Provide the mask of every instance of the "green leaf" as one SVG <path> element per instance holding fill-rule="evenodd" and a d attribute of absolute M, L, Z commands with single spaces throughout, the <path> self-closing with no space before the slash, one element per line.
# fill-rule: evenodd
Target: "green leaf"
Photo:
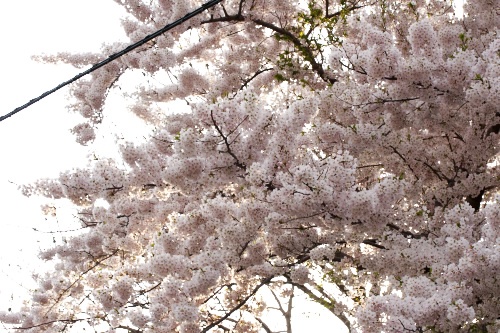
<path fill-rule="evenodd" d="M 281 82 L 286 81 L 286 80 L 283 76 L 282 74 L 277 74 L 273 77 L 278 81 Z"/>

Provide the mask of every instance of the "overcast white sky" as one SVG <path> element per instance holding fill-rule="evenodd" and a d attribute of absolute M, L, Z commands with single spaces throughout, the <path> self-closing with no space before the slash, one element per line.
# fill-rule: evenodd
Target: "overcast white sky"
<path fill-rule="evenodd" d="M 69 129 L 78 123 L 80 117 L 68 113 L 65 108 L 67 87 L 0 123 L 0 202 L 2 230 L 0 234 L 0 312 L 10 307 L 17 308 L 22 300 L 28 298 L 28 289 L 35 287 L 28 277 L 39 269 L 38 250 L 51 245 L 53 237 L 59 242 L 62 235 L 37 232 L 33 228 L 46 232 L 71 229 L 74 225 L 65 220 L 71 220 L 71 211 L 61 214 L 58 223 L 46 221 L 39 207 L 41 201 L 36 198 L 25 198 L 17 189 L 17 184 L 25 184 L 43 177 L 57 177 L 59 172 L 86 164 L 89 149 L 76 144 Z M 31 55 L 55 53 L 59 51 L 86 52 L 98 51 L 103 42 L 126 41 L 119 19 L 125 15 L 125 11 L 112 0 L 26 0 L 22 1 L 8 1 L 2 4 L 0 19 L 2 78 L 0 82 L 0 114 L 4 115 L 33 98 L 74 76 L 80 71 L 68 65 L 45 65 L 36 63 L 30 59 Z M 295 316 L 300 313 L 313 311 L 316 304 L 296 302 L 297 308 L 294 317 L 299 332 L 309 329 L 318 332 L 340 332 L 331 320 L 335 320 L 330 314 L 303 316 Z M 116 98 L 106 106 L 114 112 L 127 112 Z M 128 122 L 122 126 L 133 133 L 137 128 L 136 123 Z"/>
<path fill-rule="evenodd" d="M 0 123 L 0 200 L 2 231 L 0 235 L 0 278 L 2 282 L 0 290 L 0 310 L 4 310 L 14 296 L 14 308 L 19 304 L 18 300 L 26 298 L 23 287 L 33 287 L 28 278 L 38 265 L 36 258 L 39 248 L 49 246 L 54 236 L 60 241 L 61 234 L 53 235 L 35 232 L 33 228 L 44 231 L 67 230 L 63 220 L 59 225 L 47 224 L 39 208 L 40 200 L 23 197 L 15 184 L 25 184 L 42 177 L 56 177 L 60 172 L 73 167 L 85 165 L 88 149 L 75 143 L 69 129 L 78 123 L 78 116 L 70 114 L 65 110 L 67 87 Z M 125 14 L 124 10 L 112 1 L 94 0 L 79 1 L 73 0 L 26 0 L 5 2 L 0 13 L 0 26 L 2 46 L 2 70 L 0 112 L 3 115 L 78 73 L 77 69 L 67 65 L 43 65 L 30 60 L 31 55 L 61 51 L 99 51 L 102 42 L 111 42 L 125 38 L 120 26 L 119 18 Z"/>

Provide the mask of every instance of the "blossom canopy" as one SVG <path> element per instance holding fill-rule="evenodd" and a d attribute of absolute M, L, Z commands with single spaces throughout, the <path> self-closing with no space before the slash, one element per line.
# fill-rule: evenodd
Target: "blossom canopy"
<path fill-rule="evenodd" d="M 304 1 L 280 0 L 227 0 L 98 70 L 72 87 L 72 108 L 83 116 L 84 122 L 72 128 L 78 142 L 91 145 L 106 114 L 108 93 L 130 73 L 141 72 L 148 80 L 126 95 L 134 100 L 128 109 L 154 130 L 143 143 L 117 141 L 120 158 L 96 158 L 80 169 L 62 172 L 58 179 L 43 179 L 21 188 L 25 194 L 72 200 L 83 229 L 65 243 L 41 252 L 41 258 L 55 262 L 55 269 L 38 279 L 39 287 L 26 307 L 17 313 L 0 312 L 0 321 L 28 332 L 61 332 L 80 321 L 113 332 L 272 332 L 261 317 L 267 306 L 262 290 L 291 299 L 294 290 L 301 290 L 338 318 L 352 332 L 497 332 L 500 328 L 500 225 L 498 147 L 500 124 L 500 1 L 467 0 L 459 17 L 451 1 L 332 0 Z M 197 0 L 117 0 L 130 14 L 121 22 L 132 44 L 203 4 Z M 100 54 L 61 54 L 37 57 L 41 62 L 68 62 L 77 67 L 90 65 L 127 46 L 123 42 L 104 46 Z M 189 104 L 189 113 L 165 112 L 164 104 L 181 99 Z M 291 333 L 289 313 L 281 307 Z"/>

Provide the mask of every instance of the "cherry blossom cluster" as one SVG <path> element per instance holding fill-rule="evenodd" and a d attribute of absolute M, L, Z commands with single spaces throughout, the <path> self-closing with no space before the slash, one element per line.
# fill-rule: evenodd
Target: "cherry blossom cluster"
<path fill-rule="evenodd" d="M 54 261 L 55 270 L 38 279 L 39 287 L 26 307 L 15 313 L 0 313 L 0 321 L 33 332 L 55 332 L 81 320 L 93 325 L 105 325 L 112 333 L 124 328 L 132 332 L 258 332 L 265 328 L 261 288 L 267 287 L 283 297 L 290 297 L 296 287 L 341 320 L 353 332 L 496 332 L 500 327 L 500 212 L 498 150 L 500 126 L 500 18 L 497 2 L 467 1 L 459 18 L 451 1 L 301 1 L 227 0 L 95 73 L 90 79 L 73 85 L 74 108 L 87 120 L 73 129 L 80 144 L 91 144 L 106 113 L 108 92 L 128 70 L 142 71 L 147 81 L 125 95 L 135 99 L 130 111 L 155 129 L 143 143 L 120 141 L 117 146 L 121 159 L 93 158 L 87 167 L 62 172 L 58 179 L 43 179 L 21 188 L 24 194 L 71 200 L 83 230 L 58 245 L 41 252 L 41 259 Z M 121 23 L 133 43 L 203 3 L 197 0 L 117 1 L 131 14 Z M 64 61 L 78 67 L 103 58 L 124 45 L 106 45 L 100 54 L 42 56 L 38 59 L 48 62 Z M 176 100 L 186 100 L 189 113 L 166 112 L 162 106 Z M 58 214 L 51 206 L 43 207 L 45 214 Z M 159 85 L 149 83 L 161 77 L 168 80 Z"/>

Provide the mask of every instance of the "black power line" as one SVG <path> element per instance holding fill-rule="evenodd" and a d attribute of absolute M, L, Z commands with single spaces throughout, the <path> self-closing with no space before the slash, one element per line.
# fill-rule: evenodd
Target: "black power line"
<path fill-rule="evenodd" d="M 33 104 L 63 87 L 94 71 L 118 58 L 151 40 L 179 25 L 215 5 L 223 1 L 224 0 L 212 0 L 204 4 L 199 8 L 174 22 L 167 25 L 161 29 L 147 36 L 141 40 L 129 46 L 121 51 L 111 55 L 106 59 L 94 65 L 89 69 L 77 75 L 71 79 L 60 84 L 56 87 L 31 100 L 27 103 L 15 109 L 11 112 L 5 115 L 0 117 L 0 121 L 4 120 Z"/>

